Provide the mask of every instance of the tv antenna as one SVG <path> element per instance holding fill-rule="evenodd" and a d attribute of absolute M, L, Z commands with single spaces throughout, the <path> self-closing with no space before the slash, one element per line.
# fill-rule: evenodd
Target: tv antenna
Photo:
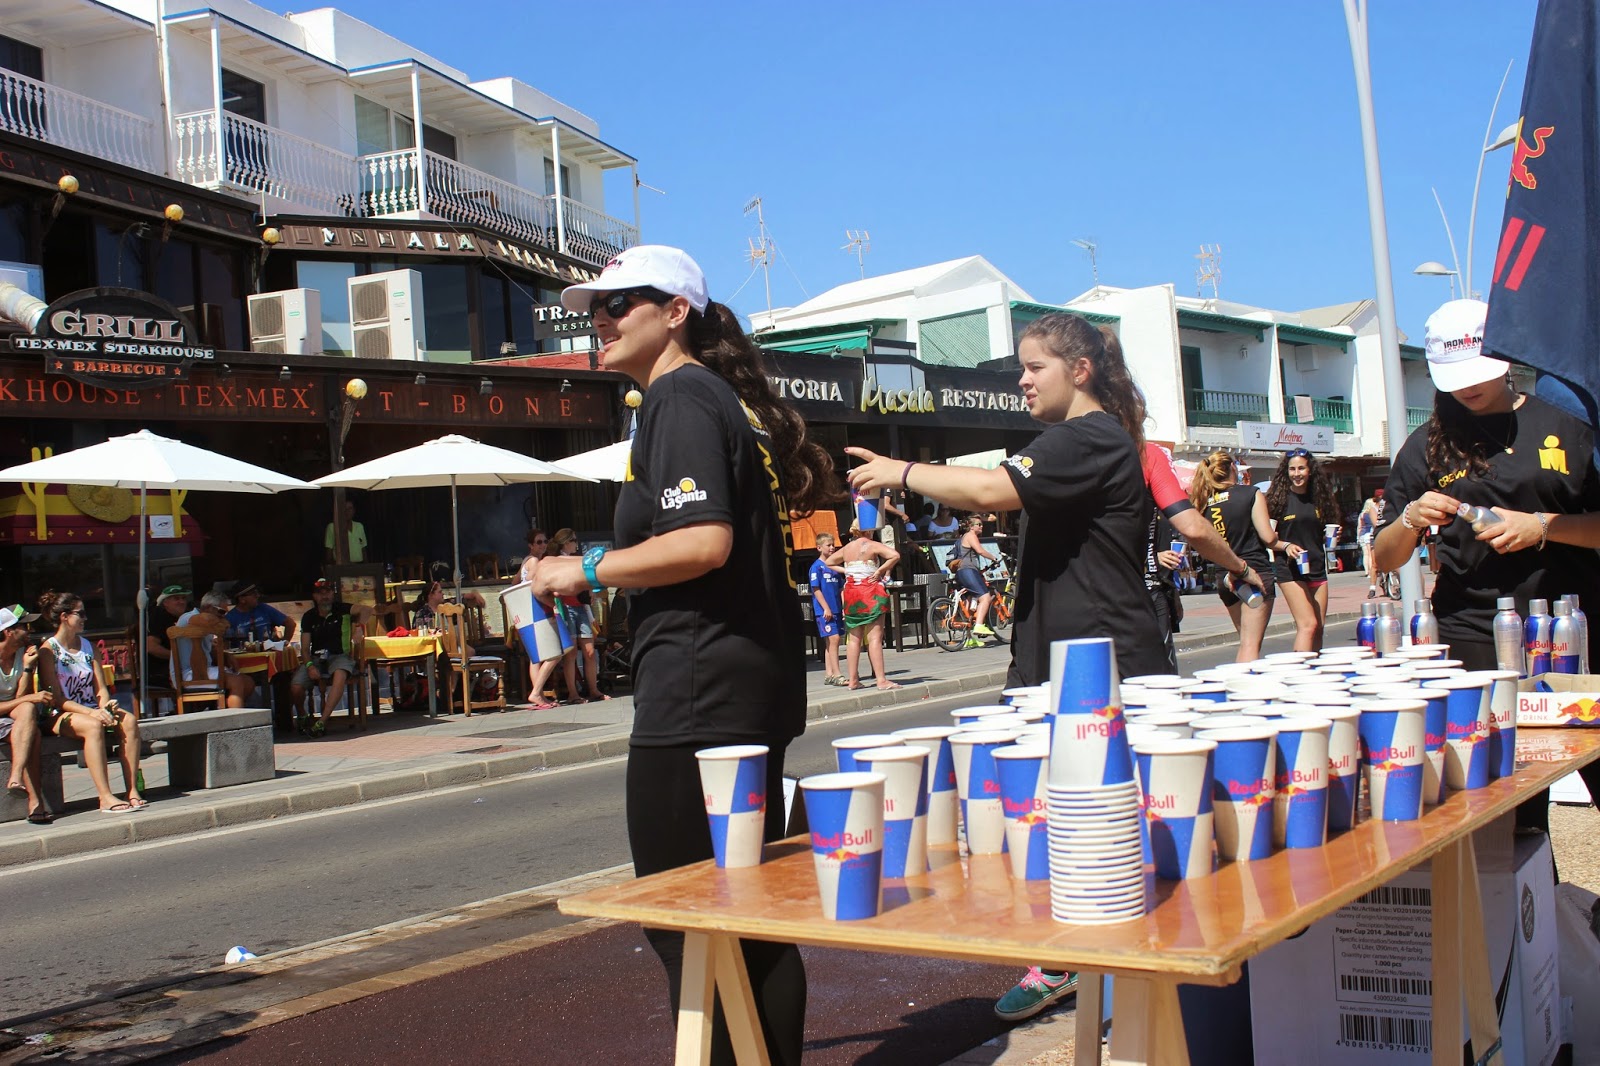
<path fill-rule="evenodd" d="M 753 212 L 757 215 L 759 231 L 759 240 L 749 240 L 749 249 L 745 258 L 755 267 L 759 267 L 763 272 L 765 286 L 767 310 L 770 316 L 772 308 L 770 280 L 770 268 L 772 260 L 773 243 L 768 235 L 764 217 L 762 198 L 755 195 L 743 206 L 743 213 L 746 217 Z"/>
<path fill-rule="evenodd" d="M 847 243 L 840 249 L 849 252 L 853 252 L 857 257 L 860 270 L 861 278 L 865 278 L 864 256 L 871 249 L 869 232 L 865 230 L 854 230 L 846 229 Z"/>
<path fill-rule="evenodd" d="M 1199 253 L 1196 257 L 1200 264 L 1196 271 L 1197 296 L 1202 296 L 1205 285 L 1209 283 L 1212 289 L 1212 300 L 1218 299 L 1221 270 L 1220 262 L 1221 252 L 1219 244 L 1201 244 Z"/>
<path fill-rule="evenodd" d="M 1099 289 L 1099 283 L 1097 263 L 1097 253 L 1098 245 L 1095 239 L 1091 237 L 1087 238 L 1074 239 L 1070 242 L 1085 251 L 1089 258 L 1095 291 Z"/>

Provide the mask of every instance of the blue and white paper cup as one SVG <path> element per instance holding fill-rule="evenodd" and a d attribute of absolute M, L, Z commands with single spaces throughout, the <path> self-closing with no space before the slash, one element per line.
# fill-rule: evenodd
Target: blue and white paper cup
<path fill-rule="evenodd" d="M 759 865 L 762 860 L 766 805 L 768 747 L 764 745 L 736 745 L 704 749 L 696 752 L 717 867 L 741 868 Z"/>
<path fill-rule="evenodd" d="M 951 711 L 950 716 L 957 727 L 981 728 L 983 718 L 1009 716 L 1015 713 L 1014 705 L 995 704 L 993 705 L 978 705 L 959 708 Z"/>
<path fill-rule="evenodd" d="M 1448 693 L 1444 690 L 1409 682 L 1405 684 L 1380 688 L 1375 695 L 1380 699 L 1421 699 L 1427 704 L 1425 719 L 1425 751 L 1423 795 L 1425 806 L 1435 806 L 1443 802 L 1445 790 L 1444 768 L 1448 731 Z"/>
<path fill-rule="evenodd" d="M 530 660 L 537 663 L 558 659 L 575 646 L 564 619 L 559 612 L 553 612 L 534 598 L 530 581 L 511 586 L 500 594 L 503 610 L 509 627 L 516 631 Z"/>
<path fill-rule="evenodd" d="M 1114 642 L 1107 637 L 1053 641 L 1051 645 L 1051 691 L 1054 698 L 1056 713 L 1094 713 L 1120 703 L 1120 683 L 1117 671 Z"/>
<path fill-rule="evenodd" d="M 957 733 L 950 738 L 968 850 L 972 854 L 1001 854 L 1006 846 L 1005 820 L 1000 784 L 993 754 L 996 749 L 1012 744 L 1018 736 L 1012 731 L 986 730 Z"/>
<path fill-rule="evenodd" d="M 1274 806 L 1274 843 L 1289 849 L 1320 848 L 1326 842 L 1328 823 L 1328 747 L 1331 720 L 1306 714 L 1291 716 L 1275 722 L 1277 755 Z"/>
<path fill-rule="evenodd" d="M 1048 749 L 1041 744 L 1022 744 L 997 748 L 993 754 L 1001 785 L 1001 801 L 1006 820 L 1007 847 L 1014 879 L 1019 880 L 1046 880 L 1051 876 L 1048 852 L 1047 777 Z"/>
<path fill-rule="evenodd" d="M 856 753 L 856 761 L 866 771 L 883 775 L 885 779 L 884 796 L 883 875 L 884 879 L 899 879 L 927 872 L 927 796 L 926 776 L 929 749 L 921 746 L 901 745 L 863 750 Z"/>
<path fill-rule="evenodd" d="M 881 903 L 884 776 L 880 774 L 859 772 L 814 775 L 799 782 L 809 824 L 815 871 L 818 879 L 823 915 L 830 920 L 853 920 L 877 916 Z"/>
<path fill-rule="evenodd" d="M 1215 743 L 1210 788 L 1213 802 L 1214 830 L 1219 857 L 1237 861 L 1264 859 L 1272 853 L 1272 805 L 1274 788 L 1275 728 L 1265 725 L 1259 726 L 1201 730 L 1194 739 Z"/>
<path fill-rule="evenodd" d="M 1420 700 L 1372 700 L 1359 704 L 1359 727 L 1373 818 L 1388 821 L 1407 821 L 1421 818 L 1425 753 L 1425 728 L 1426 704 Z"/>
<path fill-rule="evenodd" d="M 893 735 L 902 743 L 928 748 L 930 753 L 927 762 L 928 803 L 927 808 L 927 842 L 929 846 L 951 845 L 957 843 L 959 822 L 959 797 L 952 751 L 948 738 L 961 730 L 953 727 L 925 726 L 894 730 Z"/>
<path fill-rule="evenodd" d="M 1157 877 L 1183 879 L 1209 875 L 1213 868 L 1214 822 L 1211 787 L 1216 743 L 1206 740 L 1190 739 L 1139 744 L 1134 750 L 1139 769 L 1146 823 Z"/>
<path fill-rule="evenodd" d="M 1303 715 L 1327 720 L 1331 723 L 1328 751 L 1328 827 L 1330 831 L 1346 831 L 1355 825 L 1361 778 L 1359 724 L 1360 712 L 1355 706 L 1311 705 L 1302 712 L 1297 711 L 1286 716 L 1292 718 Z"/>
<path fill-rule="evenodd" d="M 1489 755 L 1489 772 L 1492 779 L 1510 776 L 1515 773 L 1519 673 L 1496 670 L 1479 672 L 1489 682 L 1488 697 L 1490 716 Z"/>
<path fill-rule="evenodd" d="M 863 532 L 879 530 L 881 523 L 881 518 L 878 498 L 856 493 L 854 500 L 856 523 Z"/>
<path fill-rule="evenodd" d="M 1077 787 L 1120 784 L 1134 781 L 1133 765 L 1126 732 L 1126 722 L 1120 707 L 1104 706 L 1090 713 L 1060 713 L 1052 718 L 1050 774 L 1050 784 L 1064 787 Z"/>
<path fill-rule="evenodd" d="M 835 753 L 837 769 L 840 773 L 856 772 L 867 768 L 858 765 L 855 756 L 858 751 L 874 748 L 897 746 L 902 743 L 901 739 L 891 734 L 867 734 L 836 739 L 831 743 Z"/>
<path fill-rule="evenodd" d="M 1465 674 L 1461 676 L 1426 682 L 1422 687 L 1444 689 L 1447 693 L 1447 713 L 1444 775 L 1446 787 L 1456 790 L 1469 790 L 1486 787 L 1490 779 L 1490 752 L 1489 743 L 1491 720 L 1488 679 L 1480 675 Z"/>

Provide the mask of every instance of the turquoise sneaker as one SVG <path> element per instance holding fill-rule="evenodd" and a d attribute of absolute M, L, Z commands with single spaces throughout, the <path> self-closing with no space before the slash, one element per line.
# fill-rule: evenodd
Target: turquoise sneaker
<path fill-rule="evenodd" d="M 1034 1016 L 1056 1001 L 1076 994 L 1077 974 L 1071 973 L 1056 975 L 1045 974 L 1040 967 L 1032 966 L 1014 988 L 1010 990 L 995 1004 L 994 1012 L 997 1017 L 1007 1022 L 1017 1022 Z"/>

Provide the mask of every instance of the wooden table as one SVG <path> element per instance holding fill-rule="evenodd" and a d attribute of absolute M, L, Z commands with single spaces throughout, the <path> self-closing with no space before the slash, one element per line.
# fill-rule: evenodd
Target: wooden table
<path fill-rule="evenodd" d="M 369 636 L 364 639 L 360 656 L 363 670 L 372 665 L 421 661 L 428 684 L 428 717 L 433 718 L 437 713 L 436 657 L 442 650 L 441 639 L 436 636 L 413 635 L 403 637 Z M 377 710 L 377 697 L 374 695 L 374 710 Z"/>
<path fill-rule="evenodd" d="M 1177 985 L 1230 985 L 1249 959 L 1420 863 L 1432 860 L 1434 1033 L 1460 1033 L 1465 999 L 1475 1061 L 1501 1061 L 1472 834 L 1573 770 L 1600 757 L 1600 730 L 1522 730 L 1519 734 L 1519 771 L 1481 790 L 1455 793 L 1415 823 L 1364 822 L 1320 849 L 1278 852 L 1264 861 L 1224 864 L 1213 876 L 1184 882 L 1151 881 L 1155 906 L 1146 917 L 1112 926 L 1069 925 L 1052 920 L 1047 882 L 1014 883 L 1001 856 L 958 857 L 946 850 L 929 874 L 885 884 L 885 911 L 874 919 L 833 923 L 822 918 L 808 841 L 799 837 L 768 847 L 769 862 L 749 870 L 718 870 L 711 861 L 562 899 L 558 906 L 567 914 L 632 921 L 686 933 L 677 1051 L 678 1064 L 707 1062 L 714 988 L 718 991 L 740 1063 L 767 1063 L 738 937 L 1080 972 L 1076 1047 L 1093 1048 L 1101 1044 L 1102 977 L 1117 977 L 1111 1063 L 1188 1064 Z M 1432 1061 L 1439 1066 L 1459 1066 L 1462 1051 L 1453 1039 L 1435 1040 Z"/>

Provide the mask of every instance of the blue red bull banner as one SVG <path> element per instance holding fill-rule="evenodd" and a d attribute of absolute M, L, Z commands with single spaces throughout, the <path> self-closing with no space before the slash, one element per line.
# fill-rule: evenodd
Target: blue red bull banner
<path fill-rule="evenodd" d="M 1559 378 L 1572 388 L 1593 422 L 1600 390 L 1600 303 L 1593 296 L 1600 288 L 1600 83 L 1596 36 L 1600 7 L 1595 0 L 1539 0 L 1528 64 L 1520 119 L 1507 186 L 1507 203 L 1495 257 L 1484 346 L 1490 351 Z"/>

